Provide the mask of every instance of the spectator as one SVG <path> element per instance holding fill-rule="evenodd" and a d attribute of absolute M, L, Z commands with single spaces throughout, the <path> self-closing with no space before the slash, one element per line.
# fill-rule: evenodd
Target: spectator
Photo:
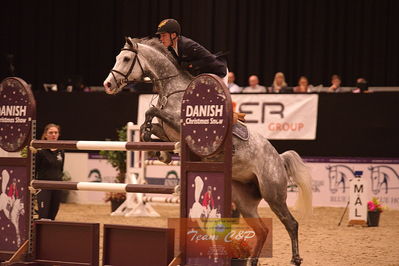
<path fill-rule="evenodd" d="M 298 81 L 298 84 L 295 88 L 294 86 L 293 92 L 298 93 L 307 93 L 311 92 L 311 89 L 312 85 L 309 85 L 309 82 L 307 77 L 305 76 L 301 76 Z"/>
<path fill-rule="evenodd" d="M 277 72 L 275 75 L 273 83 L 270 91 L 274 93 L 285 93 L 289 92 L 289 90 L 286 83 L 284 74 L 281 72 Z M 292 92 L 292 89 L 291 90 Z"/>
<path fill-rule="evenodd" d="M 368 89 L 368 85 L 367 81 L 363 78 L 358 78 L 356 82 L 356 88 L 351 91 L 354 93 L 370 93 L 370 91 Z"/>
<path fill-rule="evenodd" d="M 56 149 L 42 149 L 37 152 L 36 157 L 36 179 L 41 180 L 45 180 L 62 181 L 64 162 L 65 154 L 64 156 L 64 151 Z M 49 219 L 54 220 L 58 212 L 61 199 L 61 191 L 57 190 L 41 190 L 37 196 L 39 218 Z M 60 133 L 60 126 L 53 124 L 46 125 L 42 136 L 42 140 L 52 140 L 50 141 L 58 140 Z"/>
<path fill-rule="evenodd" d="M 339 75 L 335 74 L 331 76 L 331 85 L 328 90 L 328 92 L 334 92 L 339 93 L 337 92 L 342 92 L 341 83 L 341 79 Z"/>
<path fill-rule="evenodd" d="M 242 88 L 238 86 L 238 85 L 234 83 L 235 79 L 235 74 L 233 72 L 229 72 L 228 75 L 228 88 L 231 94 L 232 93 L 240 93 L 242 90 Z"/>
<path fill-rule="evenodd" d="M 265 93 L 267 92 L 265 87 L 260 85 L 259 84 L 259 80 L 257 76 L 255 75 L 251 75 L 248 80 L 249 86 L 244 88 L 242 91 L 244 93 Z"/>

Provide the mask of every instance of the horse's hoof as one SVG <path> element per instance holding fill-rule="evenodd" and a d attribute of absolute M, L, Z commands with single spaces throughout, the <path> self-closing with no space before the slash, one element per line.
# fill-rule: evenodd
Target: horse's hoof
<path fill-rule="evenodd" d="M 168 164 L 172 161 L 171 154 L 170 156 L 169 152 L 165 152 L 163 151 L 159 154 L 158 158 L 160 161 L 166 164 Z"/>
<path fill-rule="evenodd" d="M 298 256 L 296 256 L 292 258 L 291 263 L 292 264 L 297 266 L 301 265 L 301 264 L 303 260 L 303 259 Z"/>

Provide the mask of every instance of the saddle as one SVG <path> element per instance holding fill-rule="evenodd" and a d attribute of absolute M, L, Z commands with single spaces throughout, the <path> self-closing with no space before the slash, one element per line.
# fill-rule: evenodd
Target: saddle
<path fill-rule="evenodd" d="M 233 112 L 233 119 L 232 134 L 238 138 L 242 140 L 246 141 L 249 139 L 249 135 L 247 127 L 244 123 L 245 121 L 245 114 L 243 113 Z"/>

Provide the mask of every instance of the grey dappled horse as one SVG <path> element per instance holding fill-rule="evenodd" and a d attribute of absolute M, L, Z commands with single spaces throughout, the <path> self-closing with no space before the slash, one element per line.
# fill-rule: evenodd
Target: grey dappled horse
<path fill-rule="evenodd" d="M 299 266 L 302 261 L 299 254 L 298 239 L 298 223 L 290 212 L 286 204 L 287 192 L 287 182 L 290 177 L 299 187 L 298 206 L 306 216 L 312 212 L 312 205 L 311 177 L 307 168 L 299 156 L 295 151 L 288 151 L 280 155 L 265 137 L 255 132 L 250 132 L 249 141 L 243 141 L 233 136 L 233 143 L 235 150 L 233 158 L 232 191 L 232 198 L 244 218 L 260 218 L 257 209 L 261 199 L 266 200 L 272 210 L 284 225 L 289 234 L 292 244 L 292 263 Z M 107 93 L 112 94 L 118 93 L 127 83 L 138 81 L 142 81 L 144 77 L 149 77 L 154 85 L 154 92 L 159 95 L 157 104 L 149 109 L 146 113 L 145 122 L 142 126 L 142 136 L 145 141 L 149 141 L 152 133 L 164 141 L 180 141 L 180 118 L 181 102 L 184 91 L 193 78 L 189 73 L 181 69 L 174 58 L 162 45 L 157 39 L 136 39 L 126 38 L 126 43 L 117 57 L 114 67 L 104 82 L 104 86 Z M 256 265 L 262 248 L 269 232 L 260 219 L 246 220 L 254 230 L 257 237 L 256 245 L 251 255 L 251 264 Z M 159 123 L 151 123 L 154 117 L 158 118 Z M 163 154 L 163 160 L 168 162 L 167 154 Z"/>

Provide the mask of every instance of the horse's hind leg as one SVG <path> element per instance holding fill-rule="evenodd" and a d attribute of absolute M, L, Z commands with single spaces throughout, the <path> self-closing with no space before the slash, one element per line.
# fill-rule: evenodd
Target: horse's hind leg
<path fill-rule="evenodd" d="M 270 207 L 284 225 L 290 237 L 292 245 L 292 258 L 291 263 L 295 265 L 299 265 L 303 262 L 299 255 L 298 234 L 298 223 L 292 215 L 289 210 L 285 201 L 278 201 L 274 199 L 266 199 Z"/>
<path fill-rule="evenodd" d="M 254 230 L 257 239 L 255 247 L 251 255 L 251 265 L 257 265 L 258 259 L 268 234 L 268 229 L 259 217 L 258 211 L 257 211 L 260 200 L 262 199 L 259 191 L 257 183 L 249 183 L 245 184 L 232 180 L 232 192 L 233 202 L 234 202 L 249 226 Z"/>

